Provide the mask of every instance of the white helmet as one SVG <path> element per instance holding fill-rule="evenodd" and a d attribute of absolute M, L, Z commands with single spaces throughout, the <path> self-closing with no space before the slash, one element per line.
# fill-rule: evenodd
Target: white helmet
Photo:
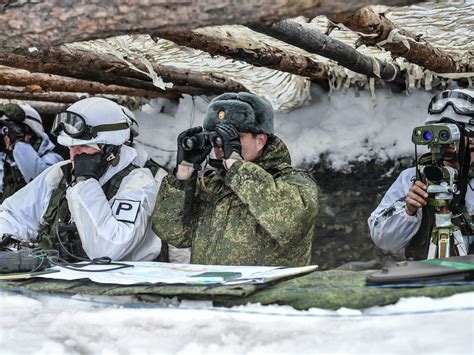
<path fill-rule="evenodd" d="M 19 104 L 19 105 L 23 110 L 25 113 L 25 117 L 24 124 L 25 124 L 39 137 L 41 137 L 44 132 L 44 130 L 41 117 L 39 113 L 32 107 L 28 104 Z"/>
<path fill-rule="evenodd" d="M 125 106 L 121 105 L 121 107 L 125 114 L 129 119 L 130 123 L 131 137 L 134 138 L 138 136 L 139 136 L 139 126 L 135 116 L 133 112 Z"/>
<path fill-rule="evenodd" d="M 428 107 L 428 115 L 425 121 L 425 124 L 429 124 L 439 122 L 443 119 L 449 119 L 461 123 L 470 128 L 474 128 L 474 90 L 470 89 L 457 89 L 453 90 L 447 90 L 433 97 Z"/>
<path fill-rule="evenodd" d="M 72 105 L 64 112 L 57 115 L 52 128 L 52 134 L 57 135 L 59 144 L 66 146 L 71 146 L 91 144 L 98 144 L 121 145 L 129 139 L 130 135 L 130 121 L 120 105 L 108 99 L 97 97 L 92 97 L 78 101 Z"/>

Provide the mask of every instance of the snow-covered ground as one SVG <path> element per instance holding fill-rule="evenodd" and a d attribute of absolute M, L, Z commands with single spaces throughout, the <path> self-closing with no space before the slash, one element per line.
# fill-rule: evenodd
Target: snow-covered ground
<path fill-rule="evenodd" d="M 231 308 L 209 308 L 207 304 L 184 302 L 177 306 L 136 308 L 129 304 L 124 306 L 113 306 L 105 299 L 92 301 L 54 296 L 24 295 L 2 292 L 0 296 L 0 351 L 1 355 L 14 354 L 207 354 L 346 353 L 438 353 L 474 354 L 474 293 L 460 294 L 441 299 L 419 298 L 402 299 L 395 305 L 367 309 L 363 311 L 344 309 L 333 311 L 314 309 L 307 311 L 297 311 L 287 306 L 270 306 L 250 305 Z"/>
<path fill-rule="evenodd" d="M 311 103 L 290 113 L 276 113 L 275 122 L 275 133 L 286 141 L 291 153 L 294 163 L 299 165 L 305 162 L 314 163 L 319 162 L 322 153 L 335 170 L 348 170 L 348 161 L 368 161 L 374 158 L 385 160 L 414 154 L 414 147 L 411 141 L 411 133 L 414 127 L 422 124 L 427 114 L 427 107 L 432 95 L 430 92 L 416 91 L 410 95 L 392 93 L 387 89 L 378 89 L 375 108 L 368 91 L 360 91 L 358 97 L 352 89 L 345 95 L 341 92 L 333 92 L 330 96 L 317 86 L 313 85 Z M 135 113 L 140 124 L 140 134 L 137 141 L 143 144 L 145 150 L 160 163 L 174 165 L 177 135 L 188 127 L 201 125 L 210 99 L 199 97 L 193 99 L 186 95 L 178 105 L 168 100 L 155 100 Z"/>

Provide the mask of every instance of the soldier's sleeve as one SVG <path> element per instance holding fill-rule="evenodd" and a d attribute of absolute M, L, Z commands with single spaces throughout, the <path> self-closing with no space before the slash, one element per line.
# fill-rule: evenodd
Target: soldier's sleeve
<path fill-rule="evenodd" d="M 42 218 L 48 206 L 51 196 L 53 190 L 57 187 L 63 176 L 59 165 L 55 165 L 47 169 L 30 183 L 5 200 L 0 207 L 0 239 L 3 234 L 10 234 L 16 237 L 16 239 L 23 241 L 35 241 Z"/>
<path fill-rule="evenodd" d="M 305 237 L 308 231 L 314 224 L 316 215 L 318 211 L 318 196 L 317 185 L 310 177 L 298 172 L 293 173 L 276 178 L 257 165 L 249 162 L 238 162 L 234 163 L 227 173 L 226 178 L 226 183 L 238 196 L 245 204 L 257 221 L 278 244 L 283 245 L 295 242 L 299 239 Z"/>
<path fill-rule="evenodd" d="M 178 248 L 187 247 L 191 247 L 192 237 L 192 222 L 191 213 L 194 201 L 194 196 L 196 189 L 196 185 L 197 175 L 195 174 L 188 180 L 178 180 L 173 173 L 169 173 L 162 181 L 156 203 L 153 218 L 153 231 L 164 241 Z"/>
<path fill-rule="evenodd" d="M 415 215 L 411 216 L 406 213 L 405 206 L 405 199 L 408 192 L 413 183 L 415 176 L 415 168 L 411 168 L 403 171 L 397 179 L 391 186 L 385 194 L 382 200 L 378 206 L 372 213 L 368 220 L 368 224 L 371 237 L 375 244 L 382 249 L 393 252 L 397 252 L 409 243 L 420 227 L 422 218 L 422 209 L 418 209 Z"/>
<path fill-rule="evenodd" d="M 15 146 L 13 152 L 14 159 L 25 181 L 29 182 L 50 166 L 55 164 L 62 160 L 60 156 L 54 153 L 45 155 L 41 157 L 34 149 L 30 144 L 22 142 L 18 142 Z"/>

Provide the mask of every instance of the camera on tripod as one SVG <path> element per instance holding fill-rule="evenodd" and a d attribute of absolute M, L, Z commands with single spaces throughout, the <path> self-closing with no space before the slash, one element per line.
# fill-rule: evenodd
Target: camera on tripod
<path fill-rule="evenodd" d="M 428 252 L 428 259 L 447 257 L 451 256 L 451 250 L 460 255 L 466 255 L 470 243 L 460 230 L 464 226 L 470 227 L 470 221 L 462 221 L 463 226 L 453 224 L 453 214 L 450 206 L 455 194 L 459 193 L 457 184 L 458 172 L 455 168 L 444 164 L 444 157 L 458 151 L 462 136 L 460 128 L 456 124 L 448 123 L 436 123 L 413 128 L 412 141 L 415 145 L 427 145 L 431 153 L 422 155 L 417 161 L 417 178 L 426 184 L 428 196 L 427 202 L 428 208 L 433 211 L 435 224 L 431 232 L 431 241 Z M 423 164 L 423 170 L 420 169 Z"/>
<path fill-rule="evenodd" d="M 220 148 L 223 146 L 223 141 L 221 137 L 215 132 L 201 132 L 191 136 L 187 136 L 183 138 L 182 144 L 183 148 L 187 151 L 196 150 L 201 150 L 210 145 Z"/>
<path fill-rule="evenodd" d="M 455 146 L 459 145 L 461 134 L 459 127 L 454 124 L 440 124 L 442 123 L 422 126 L 413 128 L 412 141 L 415 145 L 427 145 L 431 153 L 429 157 L 422 157 L 423 161 L 418 163 L 425 165 L 424 169 L 421 173 L 422 180 L 428 187 L 427 192 L 437 194 L 444 193 L 444 196 L 437 196 L 438 199 L 447 200 L 453 199 L 447 195 L 456 193 L 455 179 L 457 178 L 457 170 L 451 167 L 443 165 L 443 155 L 447 150 L 449 146 Z"/>

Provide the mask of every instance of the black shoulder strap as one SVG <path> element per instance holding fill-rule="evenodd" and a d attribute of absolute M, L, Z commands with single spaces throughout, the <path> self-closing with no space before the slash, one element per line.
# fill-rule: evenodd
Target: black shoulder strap
<path fill-rule="evenodd" d="M 128 175 L 130 174 L 130 172 L 138 168 L 140 168 L 132 163 L 125 168 L 117 173 L 105 184 L 104 184 L 102 188 L 106 196 L 107 200 L 110 200 L 117 192 L 123 179 Z"/>
<path fill-rule="evenodd" d="M 167 172 L 169 172 L 167 168 L 161 165 L 151 158 L 147 160 L 144 166 L 144 167 L 149 169 L 152 173 L 153 176 L 155 176 L 159 170 L 160 169 L 162 169 L 166 171 Z"/>

